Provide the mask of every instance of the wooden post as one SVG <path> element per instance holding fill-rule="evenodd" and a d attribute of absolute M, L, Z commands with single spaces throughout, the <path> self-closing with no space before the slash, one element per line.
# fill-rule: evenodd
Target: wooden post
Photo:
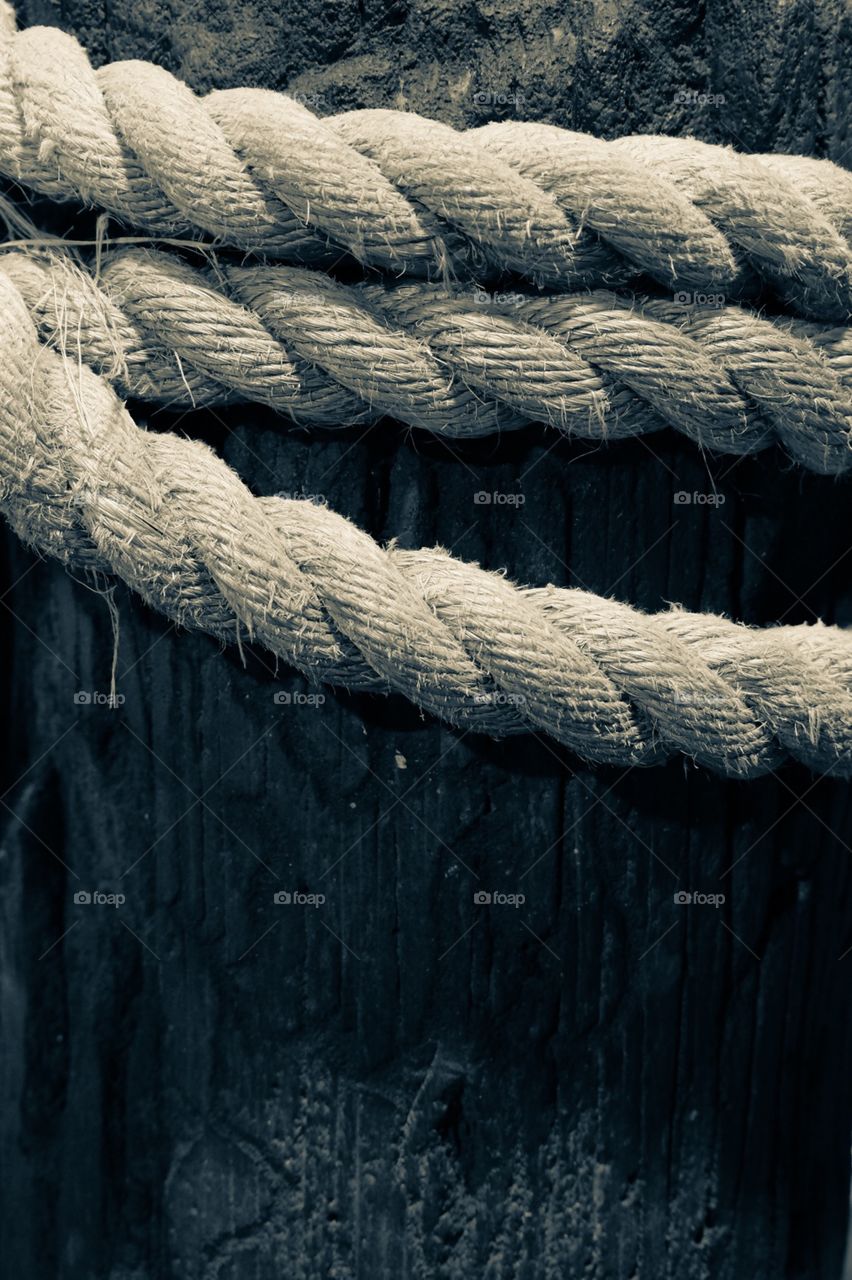
<path fill-rule="evenodd" d="M 728 783 L 678 761 L 656 771 L 590 770 L 543 738 L 496 743 L 442 729 L 402 703 L 313 690 L 258 651 L 221 653 L 211 640 L 176 633 L 118 587 L 116 638 L 107 600 L 21 548 L 5 530 L 2 590 L 6 761 L 2 773 L 3 1233 L 10 1274 L 34 1280 L 272 1280 L 474 1280 L 663 1280 L 840 1280 L 849 1182 L 851 810 L 848 787 L 792 768 L 753 783 Z M 609 135 L 651 129 L 848 160 L 849 40 L 836 3 L 687 6 L 658 2 L 600 8 L 494 3 L 218 3 L 51 5 L 30 2 L 21 21 L 61 21 L 101 58 L 153 57 L 199 88 L 246 83 L 294 89 L 321 113 L 355 106 L 400 105 L 462 125 L 515 114 Z M 451 447 L 392 425 L 306 437 L 265 409 L 238 407 L 215 413 L 150 416 L 151 429 L 181 429 L 212 442 L 257 492 L 319 495 L 379 538 L 445 547 L 526 582 L 585 586 L 653 610 L 673 601 L 755 622 L 852 621 L 848 485 L 798 472 L 778 451 L 742 461 L 705 457 L 673 434 L 593 450 L 533 428 L 514 437 Z M 477 505 L 479 490 L 523 494 L 523 504 Z M 120 707 L 105 706 L 115 643 Z M 676 492 L 720 494 L 721 504 L 675 503 Z M 677 893 L 724 896 L 723 903 L 676 902 Z"/>

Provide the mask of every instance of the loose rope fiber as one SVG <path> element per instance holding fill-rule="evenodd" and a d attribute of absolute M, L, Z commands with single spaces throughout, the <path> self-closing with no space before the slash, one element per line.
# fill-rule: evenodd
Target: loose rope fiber
<path fill-rule="evenodd" d="M 610 440 L 672 426 L 703 447 L 734 454 L 753 453 L 779 441 L 794 459 L 815 472 L 836 475 L 852 470 L 852 329 L 783 318 L 771 321 L 741 307 L 693 308 L 662 300 L 626 300 L 606 291 L 541 296 L 447 289 L 430 283 L 354 286 L 339 283 L 318 272 L 286 266 L 236 267 L 215 261 L 211 270 L 197 270 L 175 255 L 142 248 L 103 253 L 95 277 L 78 266 L 67 253 L 8 253 L 0 256 L 0 269 L 21 291 L 45 341 L 109 377 L 126 397 L 172 404 L 213 405 L 246 398 L 271 405 L 305 426 L 331 427 L 390 417 L 449 437 L 476 436 L 538 422 L 587 439 Z"/>
<path fill-rule="evenodd" d="M 519 588 L 504 578 L 435 550 L 383 549 L 346 519 L 311 502 L 254 497 L 233 472 L 202 443 L 139 429 L 104 378 L 40 343 L 23 299 L 8 278 L 0 277 L 0 342 L 3 394 L 0 398 L 0 507 L 22 539 L 76 569 L 114 573 L 175 622 L 235 643 L 250 636 L 309 677 L 354 689 L 403 693 L 423 709 L 454 725 L 496 736 L 543 730 L 588 761 L 635 765 L 655 762 L 678 750 L 722 774 L 743 778 L 766 772 L 789 755 L 821 773 L 852 774 L 852 633 L 822 625 L 751 629 L 716 616 L 672 610 L 655 616 L 581 590 Z"/>
<path fill-rule="evenodd" d="M 498 270 L 518 274 L 539 286 L 559 289 L 618 284 L 641 273 L 677 289 L 718 289 L 731 298 L 756 282 L 771 286 L 793 309 L 813 319 L 844 323 L 852 313 L 852 175 L 830 162 L 793 156 L 751 156 L 691 139 L 636 135 L 609 142 L 544 124 L 507 122 L 461 132 L 413 113 L 366 109 L 320 119 L 288 96 L 256 88 L 217 91 L 200 98 L 163 68 L 139 61 L 114 62 L 95 71 L 76 39 L 53 28 L 34 27 L 17 34 L 12 7 L 0 6 L 0 172 L 52 198 L 80 200 L 163 237 L 193 232 L 234 246 L 326 266 L 346 252 L 363 264 L 401 274 L 446 278 Z"/>

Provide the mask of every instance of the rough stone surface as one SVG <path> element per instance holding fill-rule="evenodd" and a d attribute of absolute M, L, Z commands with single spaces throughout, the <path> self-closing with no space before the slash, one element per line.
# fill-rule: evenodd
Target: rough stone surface
<path fill-rule="evenodd" d="M 399 702 L 330 695 L 317 707 L 299 678 L 170 629 L 119 589 L 118 711 L 75 701 L 75 691 L 108 691 L 114 644 L 107 602 L 4 535 L 2 569 L 5 764 L 2 785 L 3 1236 L 9 1274 L 35 1280 L 278 1280 L 472 1280 L 662 1280 L 839 1280 L 845 1226 L 850 1122 L 850 933 L 852 809 L 847 787 L 791 769 L 751 784 L 726 783 L 678 763 L 651 772 L 586 769 L 542 738 L 499 745 L 446 731 Z M 244 83 L 293 88 L 320 109 L 403 104 L 461 125 L 515 113 L 612 135 L 650 128 L 848 159 L 850 17 L 838 3 L 472 3 L 113 3 L 24 4 L 22 16 L 74 29 L 100 58 L 153 57 L 202 88 Z M 849 486 L 801 474 L 776 453 L 746 460 L 706 459 L 673 435 L 596 451 L 531 430 L 512 439 L 452 447 L 388 427 L 306 438 L 264 410 L 232 409 L 217 415 L 156 416 L 151 427 L 187 430 L 214 443 L 257 491 L 319 494 L 377 536 L 413 546 L 438 542 L 524 581 L 584 585 L 656 610 L 671 600 L 756 621 L 852 621 Z M 676 890 L 726 894 L 724 907 L 676 906 Z M 475 505 L 478 490 L 524 493 L 523 506 Z M 523 907 L 474 905 L 479 890 L 526 895 Z M 124 893 L 122 907 L 74 904 L 75 891 Z M 274 892 L 324 893 L 323 907 L 276 905 Z M 675 491 L 710 493 L 716 486 L 725 504 L 674 504 Z M 681 89 L 725 98 L 717 103 L 677 101 Z"/>

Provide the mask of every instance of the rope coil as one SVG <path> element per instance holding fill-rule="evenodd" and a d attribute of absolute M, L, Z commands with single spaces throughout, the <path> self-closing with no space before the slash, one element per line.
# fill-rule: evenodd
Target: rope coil
<path fill-rule="evenodd" d="M 285 95 L 247 88 L 197 96 L 166 71 L 139 61 L 93 69 L 76 40 L 48 27 L 17 33 L 12 6 L 0 3 L 0 172 L 55 199 L 82 199 L 160 237 L 196 236 L 308 265 L 333 265 L 342 255 L 413 280 L 347 286 L 299 267 L 218 263 L 204 273 L 165 253 L 107 253 L 93 277 L 57 254 L 5 254 L 0 261 L 0 335 L 5 383 L 0 403 L 0 506 L 21 538 L 69 566 L 116 575 L 172 620 L 236 644 L 246 634 L 315 681 L 404 696 L 450 724 L 496 736 L 542 730 L 590 762 L 647 765 L 678 751 L 728 777 L 754 777 L 791 757 L 822 773 L 852 776 L 852 633 L 830 626 L 748 628 L 716 616 L 673 609 L 655 616 L 585 591 L 522 587 L 440 550 L 383 548 L 344 518 L 311 502 L 255 497 L 206 445 L 138 429 L 112 389 L 156 401 L 261 399 L 306 424 L 328 426 L 386 415 L 445 434 L 476 435 L 538 421 L 600 439 L 674 426 L 703 446 L 744 454 L 779 440 L 805 467 L 832 475 L 850 469 L 852 415 L 852 176 L 826 161 L 742 155 L 688 139 L 637 137 L 607 142 L 548 126 L 516 122 L 460 132 L 409 113 L 363 110 L 321 120 Z M 712 311 L 571 288 L 622 284 L 643 274 L 671 289 L 708 290 L 729 300 L 768 288 L 806 319 L 771 321 L 729 304 Z M 478 299 L 450 281 L 498 278 L 507 272 L 550 294 Z"/>
<path fill-rule="evenodd" d="M 76 199 L 109 211 L 126 223 L 167 237 L 193 231 L 233 246 L 326 266 L 347 253 L 366 265 L 400 274 L 441 278 L 507 271 L 550 289 L 614 286 L 644 273 L 670 288 L 722 290 L 728 297 L 767 284 L 792 308 L 813 319 L 845 323 L 852 315 L 852 175 L 828 161 L 782 156 L 752 156 L 689 139 L 638 136 L 606 141 L 539 123 L 507 122 L 461 132 L 411 113 L 367 109 L 321 119 L 288 96 L 260 89 L 221 90 L 200 97 L 165 70 L 141 61 L 118 62 L 94 70 L 77 40 L 53 28 L 34 27 L 17 34 L 11 4 L 0 4 L 0 172 L 55 199 Z"/>
<path fill-rule="evenodd" d="M 117 575 L 171 620 L 234 643 L 246 634 L 314 680 L 377 692 L 397 691 L 450 724 L 496 736 L 534 730 L 545 731 L 589 761 L 630 765 L 655 763 L 676 750 L 729 777 L 748 777 L 765 772 L 790 755 L 818 772 L 852 774 L 852 634 L 824 625 L 751 629 L 716 616 L 672 610 L 655 616 L 581 590 L 523 588 L 441 551 L 383 548 L 341 516 L 311 502 L 254 497 L 225 463 L 199 442 L 138 429 L 107 382 L 83 365 L 41 345 L 21 295 L 6 276 L 0 278 L 0 337 L 5 391 L 0 400 L 0 507 L 22 539 L 72 567 Z"/>
<path fill-rule="evenodd" d="M 627 299 L 605 292 L 540 296 L 448 290 L 429 283 L 349 286 L 303 269 L 283 266 L 237 267 L 217 263 L 208 271 L 195 270 L 177 256 L 140 248 L 103 253 L 93 277 L 65 254 L 8 253 L 0 256 L 0 269 L 21 291 L 45 341 L 111 378 L 124 396 L 170 404 L 220 404 L 243 398 L 270 404 L 304 426 L 333 427 L 392 416 L 409 425 L 454 437 L 483 435 L 536 421 L 588 439 L 611 440 L 673 427 L 703 447 L 734 454 L 752 453 L 779 442 L 802 465 L 824 475 L 852 470 L 852 329 L 786 319 L 770 320 L 739 307 L 689 308 L 663 300 Z"/>

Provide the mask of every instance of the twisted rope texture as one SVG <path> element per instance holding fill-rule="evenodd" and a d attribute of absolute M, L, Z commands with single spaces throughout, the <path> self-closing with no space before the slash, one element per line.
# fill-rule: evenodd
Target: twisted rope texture
<path fill-rule="evenodd" d="M 852 635 L 822 625 L 750 629 L 712 615 L 672 611 L 652 616 L 581 590 L 526 589 L 438 550 L 383 549 L 349 521 L 311 502 L 255 497 L 204 444 L 138 429 L 105 379 L 42 345 L 22 298 L 8 278 L 0 277 L 0 341 L 4 386 L 0 404 L 0 506 L 15 529 L 28 543 L 76 568 L 116 574 L 172 620 L 233 643 L 248 634 L 311 679 L 376 692 L 397 691 L 451 724 L 497 736 L 532 730 L 545 731 L 587 760 L 631 765 L 652 763 L 677 750 L 724 774 L 743 778 L 769 770 L 789 755 L 821 772 L 852 773 Z"/>
<path fill-rule="evenodd" d="M 321 119 L 286 95 L 253 88 L 217 91 L 200 98 L 165 70 L 141 61 L 114 62 L 95 71 L 77 40 L 53 28 L 35 27 L 17 34 L 11 5 L 0 5 L 0 171 L 50 197 L 82 199 L 156 235 L 196 234 L 305 263 L 329 265 L 346 252 L 364 264 L 402 274 L 436 277 L 517 273 L 538 285 L 558 289 L 614 284 L 644 273 L 672 288 L 721 290 L 731 298 L 763 282 L 806 317 L 843 323 L 852 313 L 852 175 L 830 162 L 785 156 L 751 156 L 693 140 L 640 135 L 608 142 L 543 124 L 507 122 L 461 132 L 411 113 L 367 109 Z"/>
<path fill-rule="evenodd" d="M 537 421 L 588 439 L 610 440 L 672 426 L 703 447 L 740 455 L 780 442 L 799 463 L 820 474 L 840 474 L 852 468 L 852 329 L 789 319 L 771 321 L 741 307 L 695 308 L 661 300 L 630 301 L 607 292 L 537 295 L 454 290 L 423 282 L 388 287 L 340 284 L 318 272 L 283 266 L 237 267 L 217 263 L 208 271 L 195 270 L 175 255 L 132 248 L 103 255 L 95 278 L 65 254 L 9 253 L 0 257 L 0 269 L 21 291 L 45 341 L 110 377 L 125 396 L 168 404 L 219 404 L 242 398 L 268 403 L 305 426 L 331 427 L 390 416 L 446 436 L 476 436 Z"/>

